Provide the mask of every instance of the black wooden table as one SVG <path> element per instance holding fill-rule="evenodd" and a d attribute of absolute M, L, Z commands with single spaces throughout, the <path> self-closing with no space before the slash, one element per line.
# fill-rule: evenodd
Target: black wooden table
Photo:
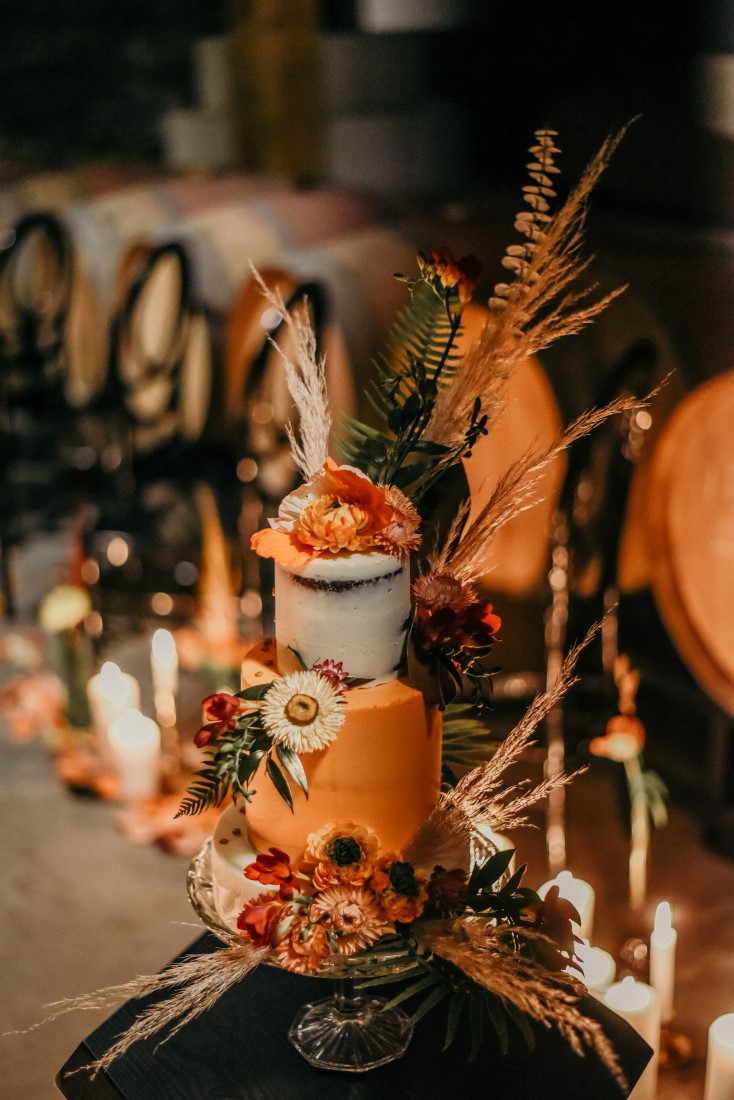
<path fill-rule="evenodd" d="M 287 1031 L 302 1004 L 331 995 L 331 984 L 323 979 L 305 978 L 263 965 L 220 999 L 217 1005 L 156 1049 L 156 1039 L 140 1042 L 93 1081 L 85 1070 L 69 1076 L 69 1072 L 102 1055 L 147 1002 L 128 1002 L 81 1043 L 59 1072 L 56 1082 L 63 1095 L 71 1100 L 337 1100 L 369 1100 L 386 1097 L 414 1100 L 445 1096 L 480 1097 L 484 1100 L 569 1100 L 578 1096 L 598 1100 L 620 1100 L 621 1092 L 594 1054 L 576 1057 L 554 1029 L 535 1027 L 536 1045 L 532 1052 L 510 1023 L 511 1043 L 505 1057 L 489 1038 L 476 1060 L 468 1063 L 468 1035 L 460 1035 L 448 1052 L 441 1052 L 446 1017 L 440 1006 L 419 1023 L 404 1058 L 363 1075 L 317 1070 L 304 1061 L 287 1040 Z M 583 1008 L 601 1021 L 620 1058 L 631 1086 L 649 1061 L 650 1049 L 627 1024 L 591 997 Z M 212 952 L 219 944 L 208 932 L 185 952 Z"/>

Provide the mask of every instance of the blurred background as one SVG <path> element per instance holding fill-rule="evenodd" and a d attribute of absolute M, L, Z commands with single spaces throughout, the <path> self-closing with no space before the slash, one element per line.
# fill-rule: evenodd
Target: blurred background
<path fill-rule="evenodd" d="M 27 1027 L 42 1015 L 42 1003 L 158 968 L 197 934 L 184 886 L 186 863 L 209 830 L 172 822 L 180 791 L 198 760 L 192 745 L 202 695 L 235 684 L 246 643 L 272 628 L 271 578 L 245 547 L 295 481 L 284 428 L 293 413 L 269 337 L 282 338 L 280 315 L 264 303 L 250 265 L 290 303 L 308 302 L 337 412 L 370 416 L 364 395 L 371 364 L 405 298 L 392 274 L 413 271 L 416 251 L 442 246 L 481 258 L 483 273 L 464 340 L 469 341 L 502 269 L 536 128 L 557 130 L 562 200 L 609 133 L 631 125 L 589 204 L 589 279 L 605 291 L 628 286 L 595 325 L 522 366 L 502 424 L 466 466 L 467 486 L 479 500 L 515 458 L 590 406 L 665 384 L 651 405 L 581 443 L 548 473 L 545 503 L 504 531 L 488 555 L 485 586 L 503 620 L 492 725 L 501 734 L 554 675 L 560 653 L 607 610 L 605 629 L 583 657 L 583 676 L 527 767 L 590 764 L 589 771 L 528 841 L 535 881 L 570 862 L 601 894 L 600 939 L 636 974 L 654 902 L 669 896 L 681 922 L 681 1026 L 693 1044 L 690 1060 L 659 1080 L 661 1097 L 700 1096 L 708 1022 L 732 1009 L 734 876 L 734 434 L 734 4 L 708 1 L 674 14 L 661 1 L 550 5 L 534 0 L 498 6 L 475 0 L 121 0 L 5 0 L 0 17 L 0 680 L 0 813 L 4 836 L 4 1029 Z M 161 734 L 156 790 L 130 793 L 120 766 L 100 744 L 111 714 L 98 701 L 124 694 L 121 677 Z M 40 1032 L 4 1039 L 12 1068 L 10 1097 L 51 1097 L 53 1075 L 92 1023 L 69 1018 Z M 592 747 L 620 714 L 644 727 L 634 764 Z M 642 811 L 649 871 L 630 885 L 628 858 L 634 807 Z"/>

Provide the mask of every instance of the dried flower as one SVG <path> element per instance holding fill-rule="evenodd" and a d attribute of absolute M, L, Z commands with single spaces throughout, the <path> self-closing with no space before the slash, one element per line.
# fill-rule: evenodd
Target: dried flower
<path fill-rule="evenodd" d="M 313 670 L 292 673 L 275 682 L 265 696 L 261 708 L 261 714 L 263 725 L 276 744 L 284 745 L 298 753 L 311 752 L 324 748 L 334 740 L 344 721 L 344 700 L 325 677 Z"/>
<path fill-rule="evenodd" d="M 311 671 L 316 672 L 329 682 L 333 689 L 340 694 L 344 694 L 347 689 L 347 680 L 349 675 L 343 666 L 343 662 L 335 662 L 331 659 L 326 659 L 313 665 Z"/>
<path fill-rule="evenodd" d="M 440 866 L 435 866 L 428 885 L 427 915 L 435 916 L 443 919 L 460 915 L 466 908 L 468 892 L 468 874 L 463 868 L 456 868 L 447 870 Z"/>
<path fill-rule="evenodd" d="M 334 935 L 338 954 L 350 955 L 369 946 L 387 933 L 394 931 L 393 925 L 386 917 L 374 895 L 359 886 L 340 884 L 329 888 L 316 895 L 311 904 L 310 914 L 313 921 L 323 921 L 324 925 Z"/>
<path fill-rule="evenodd" d="M 322 494 L 303 509 L 295 528 L 295 533 L 301 542 L 317 550 L 335 554 L 341 551 L 362 552 L 373 547 L 375 542 L 371 515 L 357 504 L 344 502 L 333 494 Z"/>
<path fill-rule="evenodd" d="M 404 560 L 421 545 L 421 537 L 418 531 L 421 516 L 405 494 L 395 486 L 385 486 L 385 497 L 392 510 L 391 520 L 376 536 L 377 544 L 391 554 Z"/>
<path fill-rule="evenodd" d="M 304 863 L 315 867 L 312 878 L 317 891 L 341 883 L 363 885 L 371 875 L 378 852 L 379 842 L 375 833 L 367 827 L 348 823 L 341 825 L 328 824 L 317 832 L 309 835 L 304 855 Z"/>
<path fill-rule="evenodd" d="M 320 923 L 312 923 L 306 916 L 295 918 L 289 926 L 288 933 L 276 948 L 278 961 L 282 967 L 293 972 L 304 974 L 318 971 L 330 952 L 326 928 Z"/>
<path fill-rule="evenodd" d="M 254 862 L 248 865 L 243 872 L 248 880 L 258 881 L 265 885 L 279 886 L 279 896 L 284 900 L 291 900 L 298 881 L 296 872 L 290 863 L 289 856 L 284 852 L 276 847 L 269 847 L 269 854 L 259 854 Z"/>
<path fill-rule="evenodd" d="M 417 578 L 412 587 L 412 593 L 417 603 L 426 611 L 431 613 L 441 609 L 446 608 L 455 613 L 459 613 L 478 601 L 477 593 L 471 585 L 465 584 L 449 574 L 432 572 L 422 575 Z"/>

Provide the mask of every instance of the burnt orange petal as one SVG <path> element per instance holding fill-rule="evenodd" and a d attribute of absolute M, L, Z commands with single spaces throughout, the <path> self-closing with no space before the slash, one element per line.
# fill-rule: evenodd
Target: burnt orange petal
<path fill-rule="evenodd" d="M 273 559 L 282 565 L 294 567 L 303 567 L 319 556 L 318 552 L 311 550 L 304 546 L 294 533 L 270 528 L 264 528 L 253 535 L 251 539 L 251 547 L 259 556 Z"/>

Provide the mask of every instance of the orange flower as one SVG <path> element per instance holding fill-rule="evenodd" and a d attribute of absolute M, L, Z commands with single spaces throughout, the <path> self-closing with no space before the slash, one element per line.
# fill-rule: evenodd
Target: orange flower
<path fill-rule="evenodd" d="M 436 280 L 446 289 L 457 289 L 460 302 L 464 304 L 470 300 L 478 282 L 481 271 L 481 263 L 473 254 L 456 260 L 451 250 L 446 247 L 442 247 L 433 251 L 431 261 L 427 261 L 419 256 L 419 263 L 425 276 L 432 280 Z"/>
<path fill-rule="evenodd" d="M 335 936 L 338 954 L 350 955 L 369 946 L 394 929 L 391 921 L 387 920 L 375 896 L 361 887 L 343 884 L 331 887 L 315 896 L 311 905 L 311 918 L 314 922 L 323 921 L 324 926 Z"/>
<path fill-rule="evenodd" d="M 390 919 L 400 923 L 409 923 L 419 917 L 423 912 L 428 895 L 428 883 L 427 876 L 415 870 L 411 864 L 401 860 L 397 853 L 390 853 L 379 860 L 375 872 L 370 880 L 370 888 L 376 893 L 383 908 Z"/>
<path fill-rule="evenodd" d="M 322 494 L 303 509 L 294 531 L 301 542 L 318 550 L 335 554 L 341 551 L 360 552 L 372 548 L 375 543 L 372 517 L 357 504 L 343 502 L 334 494 Z"/>
<path fill-rule="evenodd" d="M 283 968 L 301 974 L 318 971 L 324 960 L 330 953 L 326 929 L 321 923 L 312 924 L 305 916 L 293 919 L 287 935 L 276 948 L 277 960 Z"/>
<path fill-rule="evenodd" d="M 319 891 L 343 882 L 361 886 L 371 875 L 380 844 L 375 833 L 367 827 L 347 823 L 339 826 L 330 824 L 308 837 L 304 858 L 304 863 L 315 867 L 312 876 L 314 887 Z"/>
<path fill-rule="evenodd" d="M 641 753 L 645 744 L 645 730 L 641 721 L 635 715 L 615 715 L 608 722 L 603 736 L 594 738 L 590 743 L 589 748 L 592 754 L 609 759 L 619 763 L 624 763 L 633 759 Z"/>
<path fill-rule="evenodd" d="M 283 917 L 291 912 L 291 907 L 283 902 L 272 890 L 260 894 L 244 907 L 238 917 L 237 926 L 252 942 L 261 945 L 275 946 L 278 941 L 278 926 Z"/>
<path fill-rule="evenodd" d="M 243 872 L 248 880 L 260 881 L 263 885 L 274 885 L 279 887 L 279 896 L 284 900 L 292 900 L 294 889 L 298 884 L 297 876 L 290 864 L 288 854 L 275 847 L 270 847 L 269 854 L 259 854 L 254 862 L 248 865 Z"/>
<path fill-rule="evenodd" d="M 405 496 L 396 488 L 378 486 L 358 470 L 347 466 L 340 466 L 328 458 L 323 468 L 304 485 L 283 500 L 277 519 L 271 521 L 271 528 L 258 532 L 252 537 L 251 546 L 261 557 L 271 557 L 281 564 L 295 568 L 302 568 L 314 559 L 340 553 L 364 552 L 379 547 L 398 557 L 406 557 L 421 542 L 417 532 L 419 516 Z"/>

